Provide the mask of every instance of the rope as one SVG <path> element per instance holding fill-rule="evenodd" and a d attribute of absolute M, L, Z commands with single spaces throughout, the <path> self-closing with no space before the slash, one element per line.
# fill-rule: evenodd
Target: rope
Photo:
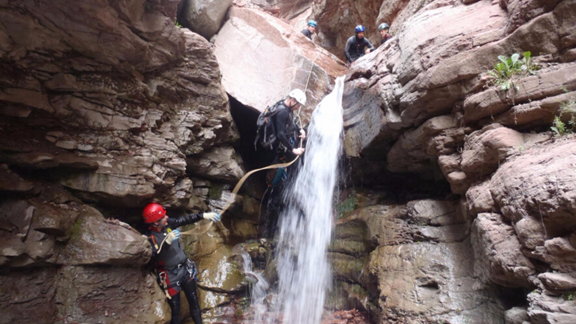
<path fill-rule="evenodd" d="M 277 164 L 273 164 L 265 167 L 253 170 L 245 174 L 235 186 L 232 192 L 233 199 L 249 176 L 257 172 L 269 169 L 284 168 L 288 167 L 297 161 L 300 156 L 296 156 L 295 159 L 290 162 Z M 206 233 L 211 227 L 214 222 L 209 221 L 205 228 L 197 227 L 187 231 L 181 232 L 181 235 L 200 235 Z M 231 202 L 229 201 L 225 208 L 220 212 L 220 215 L 223 215 L 234 202 L 234 201 Z M 158 249 L 157 253 L 160 253 L 165 242 L 167 237 L 165 237 L 161 243 Z M 303 141 L 302 139 L 300 142 L 300 148 L 302 147 Z"/>
<path fill-rule="evenodd" d="M 296 158 L 290 162 L 287 163 L 275 164 L 265 167 L 258 169 L 253 170 L 244 175 L 236 185 L 232 192 L 232 199 L 234 199 L 236 195 L 248 177 L 253 174 L 257 172 L 269 169 L 282 168 L 286 168 L 296 162 L 300 156 L 296 156 Z M 192 229 L 181 233 L 181 235 L 200 235 L 205 233 L 209 231 L 212 226 L 214 222 L 210 221 L 203 228 L 198 226 Z M 312 71 L 315 63 L 321 52 L 318 52 L 315 58 L 312 62 L 305 88 L 304 93 L 306 93 L 309 83 Z M 220 212 L 220 215 L 223 215 L 233 203 L 229 201 L 225 208 Z M 299 125 L 301 125 L 300 113 L 303 105 L 300 105 L 297 116 L 299 120 Z M 165 242 L 166 236 L 160 245 L 157 253 L 160 253 Z M 303 141 L 301 139 L 300 144 L 300 148 L 302 148 Z"/>

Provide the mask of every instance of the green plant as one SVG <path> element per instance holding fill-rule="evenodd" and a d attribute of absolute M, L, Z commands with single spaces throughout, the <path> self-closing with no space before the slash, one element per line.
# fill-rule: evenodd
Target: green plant
<path fill-rule="evenodd" d="M 559 116 L 555 116 L 551 130 L 555 132 L 557 136 L 562 136 L 566 134 L 566 125 L 561 120 Z"/>
<path fill-rule="evenodd" d="M 572 99 L 568 101 L 561 104 L 559 108 L 559 113 L 554 119 L 552 124 L 551 129 L 557 136 L 561 136 L 572 133 L 576 132 L 576 100 Z M 570 115 L 570 119 L 567 123 L 563 122 L 561 118 L 564 114 Z"/>
<path fill-rule="evenodd" d="M 536 72 L 539 68 L 539 66 L 531 62 L 531 51 L 525 51 L 521 60 L 520 58 L 520 54 L 516 53 L 512 54 L 509 58 L 503 55 L 498 56 L 499 62 L 495 64 L 494 69 L 487 72 L 494 78 L 490 83 L 499 86 L 501 90 L 505 91 L 510 89 L 514 86 L 515 90 L 519 90 L 518 86 L 514 84 L 515 78 L 520 78 Z"/>
<path fill-rule="evenodd" d="M 357 201 L 354 190 L 352 192 L 349 197 L 340 203 L 338 204 L 336 209 L 338 213 L 337 219 L 341 218 L 355 209 Z"/>
<path fill-rule="evenodd" d="M 182 26 L 176 19 L 175 24 L 175 26 L 179 28 L 182 28 Z"/>
<path fill-rule="evenodd" d="M 576 292 L 576 291 L 566 291 L 568 292 L 564 292 L 562 296 L 565 300 L 575 300 L 574 292 L 575 294 Z"/>

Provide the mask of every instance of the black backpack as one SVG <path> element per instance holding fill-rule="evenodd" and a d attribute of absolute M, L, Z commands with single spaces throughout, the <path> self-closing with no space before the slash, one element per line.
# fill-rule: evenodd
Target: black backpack
<path fill-rule="evenodd" d="M 271 106 L 273 107 L 268 106 L 259 116 L 257 120 L 257 132 L 256 137 L 254 143 L 256 150 L 257 148 L 257 143 L 261 143 L 259 144 L 266 149 L 273 150 L 274 145 L 277 140 L 276 131 L 274 123 L 271 118 L 283 109 L 282 100 Z"/>

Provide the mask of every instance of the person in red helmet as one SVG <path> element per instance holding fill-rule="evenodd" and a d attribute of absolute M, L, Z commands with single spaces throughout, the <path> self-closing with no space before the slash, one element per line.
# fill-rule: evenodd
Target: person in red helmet
<path fill-rule="evenodd" d="M 144 222 L 150 226 L 146 234 L 152 247 L 153 261 L 159 281 L 169 297 L 168 302 L 171 308 L 172 315 L 171 324 L 180 324 L 180 291 L 183 290 L 188 301 L 192 318 L 195 324 L 201 324 L 202 321 L 197 293 L 196 280 L 197 269 L 195 263 L 187 257 L 179 242 L 180 232 L 177 228 L 181 226 L 194 223 L 204 219 L 216 222 L 220 221 L 220 214 L 213 212 L 198 214 L 191 214 L 176 218 L 170 218 L 163 207 L 156 203 L 151 203 L 144 208 L 143 215 Z"/>

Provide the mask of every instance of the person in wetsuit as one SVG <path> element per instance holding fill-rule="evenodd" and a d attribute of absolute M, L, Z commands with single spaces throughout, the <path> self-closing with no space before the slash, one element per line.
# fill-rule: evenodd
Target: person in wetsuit
<path fill-rule="evenodd" d="M 180 291 L 183 290 L 189 304 L 191 316 L 195 324 L 202 324 L 202 320 L 197 292 L 196 281 L 197 268 L 194 262 L 187 257 L 179 241 L 180 231 L 176 228 L 205 219 L 215 222 L 220 221 L 220 214 L 213 212 L 198 214 L 191 214 L 176 218 L 169 218 L 164 208 L 156 203 L 151 203 L 144 208 L 143 213 L 144 222 L 149 225 L 146 235 L 152 247 L 152 261 L 161 286 L 170 297 L 168 301 L 172 315 L 171 324 L 180 324 Z"/>
<path fill-rule="evenodd" d="M 355 61 L 359 58 L 368 53 L 375 50 L 374 46 L 370 42 L 369 40 L 364 37 L 365 27 L 361 25 L 355 26 L 356 35 L 349 38 L 346 44 L 345 50 L 345 54 L 348 65 Z"/>
<path fill-rule="evenodd" d="M 300 32 L 303 34 L 308 38 L 311 40 L 312 40 L 312 34 L 314 34 L 318 26 L 316 21 L 314 20 L 309 20 L 307 26 L 308 27 L 304 29 Z"/>
<path fill-rule="evenodd" d="M 390 27 L 387 23 L 383 23 L 379 25 L 378 29 L 381 36 L 381 45 L 385 43 L 387 41 L 392 37 L 389 32 Z"/>

